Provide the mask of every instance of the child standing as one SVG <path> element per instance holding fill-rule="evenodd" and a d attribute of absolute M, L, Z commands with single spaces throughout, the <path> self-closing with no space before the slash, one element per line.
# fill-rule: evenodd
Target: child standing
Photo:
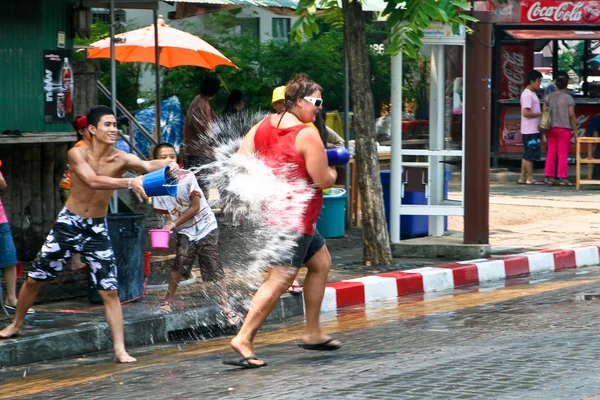
<path fill-rule="evenodd" d="M 179 174 L 177 193 L 175 197 L 167 196 L 158 196 L 153 198 L 153 207 L 155 212 L 165 216 L 165 221 L 163 229 L 177 232 L 176 257 L 172 269 L 166 295 L 161 305 L 161 309 L 168 312 L 172 311 L 172 302 L 180 280 L 191 278 L 191 271 L 196 259 L 198 259 L 203 281 L 213 282 L 216 286 L 225 317 L 228 324 L 235 325 L 239 323 L 241 319 L 229 304 L 226 281 L 219 254 L 218 243 L 219 232 L 216 218 L 209 205 L 193 173 L 180 169 Z M 165 159 L 174 161 L 178 158 L 175 149 L 171 144 L 161 143 L 156 146 L 152 154 L 155 159 Z"/>
<path fill-rule="evenodd" d="M 6 215 L 2 202 L 0 197 L 0 266 L 6 282 L 6 297 L 4 301 L 5 308 L 13 313 L 16 309 L 17 301 L 16 291 L 17 267 L 16 248 L 15 248 L 10 227 Z M 0 173 L 0 190 L 6 189 L 7 184 L 1 172 Z M 31 314 L 35 312 L 32 308 L 27 310 L 27 314 Z M 0 160 L 0 168 L 2 163 Z"/>

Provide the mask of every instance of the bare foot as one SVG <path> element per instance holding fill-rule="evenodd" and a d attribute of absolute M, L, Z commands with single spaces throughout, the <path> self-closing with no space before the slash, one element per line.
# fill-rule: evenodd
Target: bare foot
<path fill-rule="evenodd" d="M 231 309 L 228 309 L 228 310 L 224 312 L 225 319 L 228 325 L 234 326 L 239 325 L 242 321 L 242 317 L 235 311 Z"/>
<path fill-rule="evenodd" d="M 123 353 L 115 354 L 114 362 L 117 363 L 132 363 L 137 361 L 137 359 L 133 357 L 132 357 L 125 351 L 121 352 Z"/>
<path fill-rule="evenodd" d="M 11 337 L 20 335 L 20 329 L 17 329 L 12 323 L 9 325 L 1 331 L 0 332 L 0 339 L 6 339 Z"/>
<path fill-rule="evenodd" d="M 244 343 L 237 336 L 232 339 L 231 343 L 231 347 L 238 353 L 243 357 L 241 358 L 255 357 L 253 347 L 253 343 L 249 342 Z M 248 359 L 247 362 L 252 365 L 260 365 L 264 364 L 264 361 L 257 359 Z"/>
<path fill-rule="evenodd" d="M 163 311 L 167 312 L 171 312 L 173 311 L 172 306 L 172 302 L 170 301 L 162 301 L 160 304 L 160 309 Z"/>

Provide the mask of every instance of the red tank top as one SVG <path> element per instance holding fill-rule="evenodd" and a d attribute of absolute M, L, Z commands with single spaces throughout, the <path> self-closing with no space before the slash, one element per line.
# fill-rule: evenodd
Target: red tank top
<path fill-rule="evenodd" d="M 298 125 L 288 128 L 279 128 L 272 126 L 271 121 L 273 115 L 264 119 L 255 132 L 254 141 L 255 147 L 258 154 L 265 164 L 274 168 L 279 168 L 287 164 L 293 164 L 297 168 L 292 168 L 287 173 L 290 178 L 300 178 L 305 180 L 308 184 L 312 186 L 314 192 L 308 203 L 302 219 L 302 234 L 313 235 L 314 231 L 313 227 L 316 223 L 323 204 L 323 195 L 321 190 L 315 187 L 313 182 L 307 170 L 305 161 L 301 154 L 296 150 L 296 139 L 298 134 L 301 130 L 306 128 L 306 125 Z"/>

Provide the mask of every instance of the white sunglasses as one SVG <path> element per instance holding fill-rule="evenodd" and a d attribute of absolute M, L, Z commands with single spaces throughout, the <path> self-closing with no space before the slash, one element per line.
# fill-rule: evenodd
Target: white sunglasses
<path fill-rule="evenodd" d="M 308 97 L 309 96 L 302 98 L 312 104 L 316 107 L 318 107 L 322 106 L 323 102 L 324 101 L 320 98 Z"/>

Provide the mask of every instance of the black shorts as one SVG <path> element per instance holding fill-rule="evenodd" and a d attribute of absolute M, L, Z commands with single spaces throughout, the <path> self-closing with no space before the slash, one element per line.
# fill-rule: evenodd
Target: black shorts
<path fill-rule="evenodd" d="M 106 218 L 84 218 L 70 211 L 64 207 L 58 215 L 54 225 L 32 265 L 32 269 L 27 276 L 37 281 L 55 280 L 57 272 L 62 272 L 74 253 L 79 253 L 84 257 L 91 271 L 90 287 L 100 290 L 118 290 L 117 273 L 117 267 L 112 246 L 108 232 Z"/>
<path fill-rule="evenodd" d="M 196 241 L 192 241 L 184 234 L 177 234 L 176 258 L 172 268 L 173 271 L 180 272 L 183 280 L 191 278 L 191 270 L 197 258 L 198 260 L 203 281 L 215 281 L 223 279 L 225 276 L 220 259 L 218 242 L 219 238 L 219 230 L 215 229 L 201 239 Z"/>
<path fill-rule="evenodd" d="M 527 161 L 539 161 L 541 156 L 541 148 L 540 133 L 535 133 L 533 134 L 522 134 L 523 147 L 524 149 L 523 159 Z"/>
<path fill-rule="evenodd" d="M 292 266 L 297 268 L 301 268 L 308 261 L 325 245 L 325 241 L 316 228 L 314 230 L 314 235 L 310 235 L 302 234 L 297 240 L 297 244 L 291 256 L 286 256 L 275 261 L 273 264 L 285 266 Z"/>

